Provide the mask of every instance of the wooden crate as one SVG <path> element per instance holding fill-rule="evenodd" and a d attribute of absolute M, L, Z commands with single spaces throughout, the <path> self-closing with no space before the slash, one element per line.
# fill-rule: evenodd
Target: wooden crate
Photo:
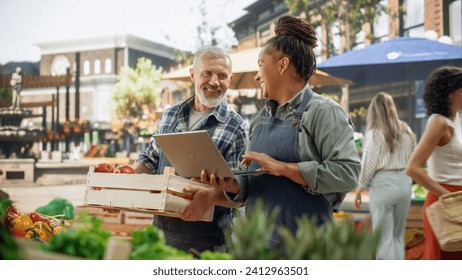
<path fill-rule="evenodd" d="M 136 230 L 142 230 L 148 225 L 144 225 L 124 224 L 116 224 L 104 223 L 103 225 L 102 223 L 102 228 L 110 232 L 111 232 L 112 236 L 125 237 L 131 237 L 133 231 Z"/>
<path fill-rule="evenodd" d="M 98 207 L 82 206 L 76 206 L 75 209 L 75 216 L 78 217 L 81 212 L 86 212 L 88 216 L 95 217 L 102 219 L 104 223 L 117 224 L 122 224 L 124 221 L 124 212 L 120 211 L 116 211 L 110 212 L 107 210 L 103 208 Z"/>
<path fill-rule="evenodd" d="M 420 204 L 415 204 L 410 206 L 406 222 L 406 228 L 423 228 L 423 220 L 422 222 L 423 216 L 423 206 Z"/>
<path fill-rule="evenodd" d="M 151 225 L 153 222 L 153 215 L 148 213 L 142 213 L 127 211 L 123 214 L 125 214 L 124 222 L 125 224 L 134 225 Z"/>
<path fill-rule="evenodd" d="M 108 209 L 115 209 L 134 212 L 174 217 L 178 217 L 185 209 L 190 204 L 190 200 L 183 197 L 183 188 L 192 183 L 189 179 L 170 174 L 157 175 L 139 174 L 95 173 L 92 165 L 87 175 L 87 186 L 84 198 L 84 204 L 88 206 L 102 207 Z M 214 207 L 211 207 L 204 215 L 201 220 L 204 221 L 213 221 L 213 215 Z M 203 186 L 208 186 L 202 183 Z"/>

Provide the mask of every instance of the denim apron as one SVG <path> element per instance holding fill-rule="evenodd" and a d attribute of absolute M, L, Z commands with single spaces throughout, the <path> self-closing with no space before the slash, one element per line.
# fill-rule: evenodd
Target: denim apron
<path fill-rule="evenodd" d="M 294 232 L 297 230 L 296 219 L 304 215 L 311 217 L 317 217 L 318 226 L 326 220 L 332 220 L 332 208 L 329 202 L 321 195 L 315 195 L 308 192 L 303 187 L 284 176 L 277 176 L 265 174 L 260 176 L 249 176 L 247 203 L 247 210 L 251 210 L 257 199 L 262 199 L 265 210 L 269 212 L 276 207 L 279 207 L 280 211 L 276 221 L 276 225 L 282 225 Z M 298 144 L 298 133 L 300 129 L 302 114 L 306 107 L 313 93 L 309 88 L 304 93 L 303 99 L 296 111 L 294 110 L 293 115 L 284 120 L 280 120 L 271 116 L 265 117 L 256 127 L 251 140 L 250 147 L 250 151 L 265 153 L 277 160 L 285 162 L 294 163 L 300 162 L 300 158 L 297 150 Z M 254 170 L 260 168 L 258 164 L 252 161 L 248 170 Z M 280 238 L 276 232 L 272 238 L 273 244 L 279 242 Z"/>
<path fill-rule="evenodd" d="M 200 252 L 207 250 L 216 251 L 225 251 L 224 247 L 225 241 L 223 231 L 231 222 L 231 212 L 229 208 L 215 206 L 214 217 L 213 222 L 192 222 L 184 221 L 178 218 L 154 215 L 153 224 L 163 231 L 167 242 L 167 244 L 187 252 L 191 247 Z M 162 151 L 159 155 L 158 173 L 162 174 L 165 167 L 172 166 Z M 218 121 L 214 118 L 209 118 L 207 125 L 209 127 L 207 130 L 211 138 L 216 128 L 216 124 L 210 124 L 209 121 Z M 183 132 L 178 127 L 178 122 L 174 121 L 168 130 L 172 132 Z"/>

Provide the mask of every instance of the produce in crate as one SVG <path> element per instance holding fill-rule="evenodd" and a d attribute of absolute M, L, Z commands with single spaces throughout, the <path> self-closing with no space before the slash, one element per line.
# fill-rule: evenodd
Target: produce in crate
<path fill-rule="evenodd" d="M 172 174 L 153 175 L 143 174 L 119 174 L 95 172 L 95 167 L 90 167 L 87 177 L 87 187 L 84 198 L 84 206 L 100 207 L 110 211 L 115 210 L 129 211 L 174 217 L 178 217 L 191 202 L 192 195 L 184 192 L 184 187 L 193 184 L 208 187 L 210 186 L 197 182 L 192 182 L 191 180 Z M 204 221 L 212 221 L 213 217 L 214 207 L 212 206 L 204 215 L 201 220 Z"/>
<path fill-rule="evenodd" d="M 109 173 L 113 173 L 114 171 L 114 167 L 108 163 L 100 163 L 96 165 L 94 169 L 95 172 Z"/>
<path fill-rule="evenodd" d="M 114 171 L 114 173 L 133 174 L 135 173 L 133 167 L 129 165 L 122 165 L 117 167 L 116 167 Z"/>

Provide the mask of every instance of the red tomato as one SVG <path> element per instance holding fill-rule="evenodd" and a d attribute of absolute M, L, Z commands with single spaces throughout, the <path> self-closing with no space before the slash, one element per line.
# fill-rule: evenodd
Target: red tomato
<path fill-rule="evenodd" d="M 114 171 L 114 167 L 107 163 L 98 163 L 100 164 L 96 165 L 94 171 L 96 172 L 109 173 L 113 173 Z"/>
<path fill-rule="evenodd" d="M 35 212 L 30 212 L 29 215 L 29 217 L 32 221 L 34 223 L 38 221 L 41 221 L 42 219 L 41 215 Z"/>
<path fill-rule="evenodd" d="M 47 223 L 45 224 L 50 225 L 50 220 L 43 216 L 38 213 L 34 212 L 30 212 L 28 216 L 29 216 L 33 223 L 40 222 Z"/>
<path fill-rule="evenodd" d="M 114 173 L 120 173 L 129 174 L 133 174 L 135 173 L 133 167 L 129 165 L 122 165 L 120 166 L 119 166 L 115 169 Z"/>

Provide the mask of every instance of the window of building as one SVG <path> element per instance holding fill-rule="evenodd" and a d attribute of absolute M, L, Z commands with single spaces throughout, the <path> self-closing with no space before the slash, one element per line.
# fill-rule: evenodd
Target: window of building
<path fill-rule="evenodd" d="M 105 61 L 105 73 L 111 73 L 112 71 L 112 60 L 108 58 Z"/>
<path fill-rule="evenodd" d="M 424 0 L 403 0 L 403 7 L 404 11 L 403 16 L 403 36 L 408 37 L 424 37 L 424 31 L 425 33 L 424 24 Z"/>
<path fill-rule="evenodd" d="M 101 61 L 98 59 L 97 58 L 94 62 L 94 74 L 100 74 L 101 72 Z"/>
<path fill-rule="evenodd" d="M 83 74 L 85 75 L 89 75 L 90 73 L 90 62 L 89 60 L 85 60 L 83 64 Z"/>

